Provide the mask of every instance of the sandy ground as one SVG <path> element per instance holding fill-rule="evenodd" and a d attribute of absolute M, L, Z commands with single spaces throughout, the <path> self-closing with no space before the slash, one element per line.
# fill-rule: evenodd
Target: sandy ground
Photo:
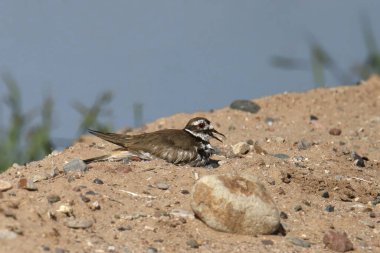
<path fill-rule="evenodd" d="M 172 165 L 160 160 L 125 164 L 118 162 L 105 162 L 93 163 L 86 172 L 63 173 L 63 164 L 75 158 L 86 158 L 104 154 L 116 147 L 93 136 L 84 136 L 74 145 L 59 153 L 55 152 L 44 159 L 21 166 L 15 165 L 0 175 L 0 179 L 11 183 L 13 187 L 0 193 L 0 252 L 200 252 L 330 252 L 323 243 L 323 235 L 330 230 L 347 233 L 354 246 L 354 252 L 380 252 L 380 204 L 371 204 L 380 193 L 380 77 L 373 77 L 360 85 L 325 89 L 317 89 L 304 93 L 281 94 L 253 100 L 262 109 L 256 114 L 226 108 L 190 114 L 179 114 L 157 120 L 139 129 L 134 129 L 131 134 L 153 131 L 164 128 L 183 128 L 189 119 L 195 116 L 206 116 L 219 131 L 228 136 L 223 143 L 212 142 L 221 152 L 215 158 L 222 164 L 215 169 Z M 189 193 L 196 179 L 205 175 L 224 173 L 251 173 L 261 180 L 283 213 L 281 222 L 287 235 L 274 235 L 250 236 L 224 233 L 212 230 L 199 220 L 192 217 Z M 243 157 L 233 157 L 226 155 L 231 145 L 248 140 L 257 147 Z M 355 165 L 351 154 L 354 150 L 359 155 L 368 158 L 363 168 Z M 24 178 L 36 181 L 33 191 L 17 187 Z M 68 223 L 73 220 L 87 223 L 88 228 L 69 228 Z M 341 135 L 333 135 L 329 132 L 333 127 L 341 130 Z M 299 239 L 311 244 L 307 247 L 294 242 Z M 158 189 L 156 183 L 163 183 L 168 189 Z M 327 205 L 332 205 L 335 210 L 326 211 Z M 316 116 L 319 120 L 310 120 L 311 115 Z M 104 184 L 95 183 L 99 178 Z"/>

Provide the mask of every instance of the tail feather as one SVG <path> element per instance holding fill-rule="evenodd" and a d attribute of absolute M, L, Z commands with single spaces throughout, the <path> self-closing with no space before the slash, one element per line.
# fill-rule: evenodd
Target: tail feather
<path fill-rule="evenodd" d="M 90 129 L 88 129 L 89 133 L 90 133 L 102 139 L 112 143 L 118 145 L 122 147 L 126 147 L 126 140 L 127 140 L 129 136 L 127 135 L 120 134 L 114 133 L 106 133 Z"/>

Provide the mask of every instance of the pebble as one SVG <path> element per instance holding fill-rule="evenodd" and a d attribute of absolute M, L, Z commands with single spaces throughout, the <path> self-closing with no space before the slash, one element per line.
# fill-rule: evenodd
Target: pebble
<path fill-rule="evenodd" d="M 380 203 L 380 195 L 376 197 L 375 196 L 374 200 L 371 201 L 372 205 L 375 206 Z"/>
<path fill-rule="evenodd" d="M 306 150 L 312 146 L 312 143 L 308 141 L 304 140 L 302 140 L 298 142 L 297 145 L 298 150 Z"/>
<path fill-rule="evenodd" d="M 328 212 L 334 212 L 334 208 L 335 209 L 333 205 L 329 204 L 325 206 L 325 211 Z"/>
<path fill-rule="evenodd" d="M 93 181 L 93 183 L 98 184 L 104 184 L 104 183 L 101 179 L 97 178 L 96 177 Z"/>
<path fill-rule="evenodd" d="M 87 203 L 91 201 L 91 199 L 86 196 L 82 194 L 80 194 L 80 197 L 83 202 Z"/>
<path fill-rule="evenodd" d="M 300 238 L 295 237 L 291 237 L 287 239 L 293 244 L 297 246 L 300 246 L 305 248 L 309 248 L 311 247 L 311 243 L 307 241 Z"/>
<path fill-rule="evenodd" d="M 288 216 L 285 212 L 281 211 L 280 214 L 280 218 L 283 219 L 288 219 Z"/>
<path fill-rule="evenodd" d="M 88 169 L 87 165 L 82 161 L 84 160 L 78 159 L 73 159 L 64 165 L 63 168 L 65 173 L 74 172 L 84 172 L 88 170 Z"/>
<path fill-rule="evenodd" d="M 191 193 L 188 191 L 189 190 L 183 189 L 179 192 L 182 192 L 180 193 L 186 195 L 189 194 Z"/>
<path fill-rule="evenodd" d="M 53 178 L 57 176 L 58 174 L 59 176 L 59 172 L 58 168 L 54 167 L 55 168 L 52 168 L 49 174 L 50 177 Z"/>
<path fill-rule="evenodd" d="M 121 226 L 117 227 L 117 230 L 121 232 L 126 231 L 132 230 L 132 227 L 129 225 L 125 225 L 127 226 Z"/>
<path fill-rule="evenodd" d="M 232 145 L 232 151 L 234 155 L 243 155 L 247 154 L 250 150 L 250 145 L 248 143 L 244 142 L 239 142 L 239 143 Z"/>
<path fill-rule="evenodd" d="M 25 189 L 30 191 L 34 191 L 38 190 L 38 189 L 33 182 L 33 180 L 25 178 L 21 178 L 18 182 L 18 188 Z"/>
<path fill-rule="evenodd" d="M 317 116 L 313 115 L 310 115 L 310 121 L 318 121 L 319 120 Z"/>
<path fill-rule="evenodd" d="M 190 248 L 199 248 L 200 244 L 194 239 L 189 239 L 186 243 L 189 247 L 190 245 Z"/>
<path fill-rule="evenodd" d="M 275 137 L 275 142 L 279 144 L 286 142 L 284 141 L 286 140 L 282 137 Z"/>
<path fill-rule="evenodd" d="M 13 239 L 17 237 L 18 236 L 17 233 L 14 232 L 6 229 L 0 229 L 0 239 Z"/>
<path fill-rule="evenodd" d="M 323 191 L 325 192 L 322 192 L 321 196 L 324 198 L 329 198 L 329 192 L 327 191 Z"/>
<path fill-rule="evenodd" d="M 261 240 L 261 243 L 264 245 L 269 246 L 274 245 L 274 242 L 271 240 Z"/>
<path fill-rule="evenodd" d="M 332 135 L 337 136 L 341 135 L 342 131 L 341 129 L 337 128 L 333 128 L 329 130 L 329 134 Z"/>
<path fill-rule="evenodd" d="M 0 180 L 0 192 L 5 191 L 6 191 L 12 188 L 12 184 L 10 182 L 2 180 Z"/>
<path fill-rule="evenodd" d="M 257 104 L 249 100 L 236 100 L 231 103 L 230 108 L 233 109 L 244 111 L 252 113 L 256 113 L 260 110 L 260 106 Z"/>
<path fill-rule="evenodd" d="M 251 175 L 234 175 L 226 174 L 224 175 L 209 175 L 203 177 L 193 186 L 191 200 L 191 206 L 197 217 L 210 227 L 216 230 L 225 232 L 250 235 L 265 234 L 273 234 L 280 228 L 280 217 L 279 212 L 274 202 L 264 186 L 259 180 Z"/>
<path fill-rule="evenodd" d="M 170 187 L 170 185 L 165 182 L 157 182 L 156 184 L 155 182 L 155 187 L 162 190 L 168 190 Z"/>
<path fill-rule="evenodd" d="M 62 248 L 57 247 L 57 249 L 56 247 L 54 252 L 57 253 L 68 253 L 68 251 Z"/>
<path fill-rule="evenodd" d="M 90 209 L 94 211 L 96 210 L 100 210 L 101 208 L 101 207 L 98 201 L 94 201 L 96 202 L 91 203 L 89 206 Z"/>
<path fill-rule="evenodd" d="M 51 194 L 47 196 L 47 199 L 50 204 L 56 203 L 56 202 L 60 201 L 61 198 L 57 195 L 55 194 Z"/>
<path fill-rule="evenodd" d="M 71 206 L 68 204 L 64 204 L 60 206 L 59 209 L 55 210 L 58 212 L 63 213 L 68 216 L 72 216 L 73 214 L 73 210 L 72 206 Z"/>
<path fill-rule="evenodd" d="M 267 117 L 265 120 L 265 122 L 270 128 L 272 126 L 275 120 L 271 117 Z"/>
<path fill-rule="evenodd" d="M 342 233 L 330 230 L 325 234 L 323 238 L 323 242 L 327 248 L 331 249 L 331 250 L 339 252 L 343 252 L 350 251 L 354 249 L 352 243 L 347 236 L 346 232 Z"/>
<path fill-rule="evenodd" d="M 91 227 L 93 225 L 93 221 L 89 219 L 84 219 L 79 218 L 75 219 L 70 219 L 65 222 L 65 225 L 70 228 L 77 229 L 85 229 Z"/>
<path fill-rule="evenodd" d="M 32 180 L 33 182 L 34 183 L 41 181 L 49 179 L 48 178 L 48 176 L 46 175 L 36 175 L 32 176 Z"/>
<path fill-rule="evenodd" d="M 297 212 L 302 210 L 302 206 L 300 205 L 296 205 L 294 208 L 295 211 Z"/>
<path fill-rule="evenodd" d="M 289 159 L 290 157 L 288 155 L 279 153 L 278 154 L 274 154 L 273 156 L 280 159 Z"/>
<path fill-rule="evenodd" d="M 194 219 L 195 217 L 193 212 L 191 211 L 190 211 L 183 209 L 173 209 L 169 214 L 174 217 L 179 217 L 187 219 Z"/>
<path fill-rule="evenodd" d="M 156 248 L 152 247 L 148 247 L 146 252 L 149 253 L 157 253 L 158 251 Z"/>

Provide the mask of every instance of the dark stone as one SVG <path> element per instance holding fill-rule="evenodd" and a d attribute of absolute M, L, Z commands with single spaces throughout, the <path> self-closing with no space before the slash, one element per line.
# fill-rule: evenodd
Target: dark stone
<path fill-rule="evenodd" d="M 310 121 L 315 121 L 319 120 L 317 116 L 314 115 L 310 115 Z"/>
<path fill-rule="evenodd" d="M 125 226 L 121 226 L 117 227 L 117 230 L 121 232 L 123 231 L 127 231 L 132 230 L 132 227 L 129 225 Z"/>
<path fill-rule="evenodd" d="M 302 140 L 297 143 L 297 148 L 300 150 L 305 150 L 311 147 L 312 145 L 312 143 L 308 141 L 304 140 Z"/>
<path fill-rule="evenodd" d="M 329 134 L 331 135 L 338 136 L 342 133 L 341 129 L 335 128 L 333 128 L 329 130 Z"/>
<path fill-rule="evenodd" d="M 89 191 L 88 191 L 84 194 L 89 195 L 97 195 L 97 193 L 91 190 Z"/>
<path fill-rule="evenodd" d="M 329 204 L 327 206 L 326 204 L 325 211 L 328 212 L 334 212 L 334 208 L 335 209 L 333 205 Z"/>
<path fill-rule="evenodd" d="M 264 245 L 269 246 L 274 245 L 274 242 L 271 240 L 261 240 L 261 243 Z"/>
<path fill-rule="evenodd" d="M 300 205 L 296 205 L 294 208 L 295 211 L 297 212 L 302 210 L 302 206 Z"/>
<path fill-rule="evenodd" d="M 378 195 L 378 196 L 374 198 L 375 199 L 371 201 L 372 205 L 375 206 L 380 203 L 380 195 Z"/>
<path fill-rule="evenodd" d="M 93 183 L 98 184 L 104 184 L 104 183 L 101 179 L 97 178 L 93 180 Z"/>
<path fill-rule="evenodd" d="M 329 192 L 327 191 L 325 191 L 320 195 L 324 198 L 329 198 Z"/>
<path fill-rule="evenodd" d="M 289 159 L 290 157 L 288 155 L 279 153 L 280 154 L 274 154 L 273 156 L 280 159 Z"/>
<path fill-rule="evenodd" d="M 184 189 L 183 190 L 182 188 L 181 193 L 185 195 L 190 194 L 190 192 L 188 190 Z"/>
<path fill-rule="evenodd" d="M 288 216 L 285 212 L 281 211 L 280 214 L 280 218 L 283 219 L 288 219 Z"/>
<path fill-rule="evenodd" d="M 297 246 L 300 246 L 305 248 L 309 248 L 311 247 L 311 243 L 299 238 L 295 237 L 291 237 L 287 239 L 293 244 Z"/>
<path fill-rule="evenodd" d="M 87 203 L 91 201 L 90 198 L 87 197 L 87 196 L 80 194 L 80 197 L 83 202 Z"/>
<path fill-rule="evenodd" d="M 55 194 L 50 194 L 52 195 L 48 195 L 47 198 L 48 202 L 51 204 L 55 203 L 59 201 L 60 201 L 60 197 L 59 196 Z"/>
<path fill-rule="evenodd" d="M 233 109 L 249 112 L 253 113 L 257 113 L 260 109 L 260 106 L 257 104 L 249 100 L 236 100 L 231 103 L 230 108 Z"/>
<path fill-rule="evenodd" d="M 192 248 L 199 248 L 200 244 L 194 239 L 190 239 L 185 243 Z"/>

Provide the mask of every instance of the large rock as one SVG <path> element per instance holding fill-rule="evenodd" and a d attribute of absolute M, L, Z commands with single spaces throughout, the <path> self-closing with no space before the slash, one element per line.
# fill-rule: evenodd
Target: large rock
<path fill-rule="evenodd" d="M 276 232 L 280 227 L 280 219 L 279 212 L 275 204 L 263 185 L 254 177 L 249 175 L 242 175 L 238 176 L 228 175 L 209 175 L 201 178 L 194 186 L 192 190 L 192 195 L 191 206 L 196 216 L 212 228 L 224 232 L 253 235 L 262 234 L 271 234 Z"/>

